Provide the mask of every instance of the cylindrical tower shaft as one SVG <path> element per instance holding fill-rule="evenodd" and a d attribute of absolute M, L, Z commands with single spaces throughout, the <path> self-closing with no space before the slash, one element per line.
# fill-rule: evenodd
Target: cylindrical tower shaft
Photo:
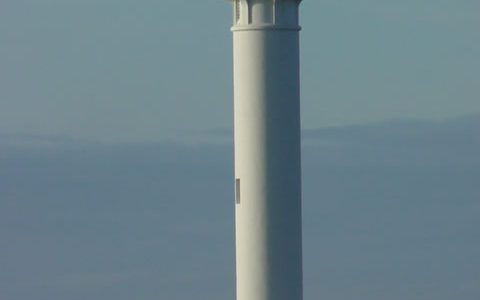
<path fill-rule="evenodd" d="M 235 211 L 236 255 L 236 274 L 237 300 L 302 300 L 302 257 L 300 128 L 299 53 L 298 0 L 234 0 L 233 48 L 234 52 L 234 118 L 236 207 Z"/>

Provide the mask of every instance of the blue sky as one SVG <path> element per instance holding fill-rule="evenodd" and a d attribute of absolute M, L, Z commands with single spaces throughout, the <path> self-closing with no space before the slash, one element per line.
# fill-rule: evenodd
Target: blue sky
<path fill-rule="evenodd" d="M 58 135 L 101 141 L 159 141 L 168 138 L 187 139 L 201 130 L 231 127 L 232 109 L 230 9 L 227 1 L 210 0 L 202 1 L 141 1 L 5 0 L 0 5 L 0 98 L 0 131 L 6 133 L 28 133 Z M 326 1 L 303 1 L 302 6 L 302 98 L 303 126 L 309 128 L 365 123 L 400 118 L 439 120 L 480 111 L 478 72 L 480 68 L 480 3 L 472 0 L 398 1 L 354 0 Z"/>

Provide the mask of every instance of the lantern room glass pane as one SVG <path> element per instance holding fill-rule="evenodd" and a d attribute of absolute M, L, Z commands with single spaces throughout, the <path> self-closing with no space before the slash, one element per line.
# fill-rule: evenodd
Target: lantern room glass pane
<path fill-rule="evenodd" d="M 274 0 L 249 0 L 251 1 L 252 17 L 252 24 L 273 24 L 274 20 Z"/>

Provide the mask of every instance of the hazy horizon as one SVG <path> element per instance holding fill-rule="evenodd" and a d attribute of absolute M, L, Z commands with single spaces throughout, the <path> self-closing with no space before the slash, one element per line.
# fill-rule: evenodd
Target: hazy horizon
<path fill-rule="evenodd" d="M 157 143 L 101 143 L 54 137 L 0 135 L 0 234 L 2 241 L 0 252 L 0 298 L 15 300 L 137 299 L 234 299 L 233 179 L 231 138 L 219 132 L 206 132 L 203 141 L 192 143 L 167 142 Z M 323 299 L 339 300 L 365 298 L 373 300 L 449 300 L 453 298 L 476 300 L 479 294 L 480 241 L 477 236 L 480 211 L 478 181 L 480 177 L 480 115 L 440 122 L 400 121 L 304 131 L 303 156 L 304 259 L 305 299 Z"/>

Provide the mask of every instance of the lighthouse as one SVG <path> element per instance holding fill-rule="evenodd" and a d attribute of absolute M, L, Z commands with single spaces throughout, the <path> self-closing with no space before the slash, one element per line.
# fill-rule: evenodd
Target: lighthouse
<path fill-rule="evenodd" d="M 233 27 L 234 130 L 235 206 L 236 300 L 302 300 L 302 230 L 301 205 L 300 94 L 299 59 L 299 5 L 301 0 L 233 0 Z"/>

